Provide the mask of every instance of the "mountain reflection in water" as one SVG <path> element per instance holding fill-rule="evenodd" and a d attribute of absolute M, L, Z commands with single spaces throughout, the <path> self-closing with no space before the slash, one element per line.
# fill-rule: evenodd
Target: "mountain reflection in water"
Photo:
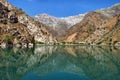
<path fill-rule="evenodd" d="M 29 49 L 27 48 L 10 48 L 4 49 L 0 48 L 0 80 L 120 80 L 120 47 L 102 46 L 37 46 L 37 47 Z"/>

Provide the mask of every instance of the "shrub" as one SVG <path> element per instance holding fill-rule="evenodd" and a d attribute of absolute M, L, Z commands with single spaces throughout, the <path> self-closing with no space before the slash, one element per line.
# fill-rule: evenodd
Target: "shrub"
<path fill-rule="evenodd" d="M 37 44 L 45 44 L 42 42 L 34 42 Z"/>
<path fill-rule="evenodd" d="M 7 24 L 7 19 L 3 19 L 2 22 L 3 24 Z"/>
<path fill-rule="evenodd" d="M 13 36 L 7 35 L 6 35 L 3 40 L 6 42 L 12 42 L 13 40 Z"/>
<path fill-rule="evenodd" d="M 10 23 L 18 23 L 18 19 L 15 15 L 11 15 L 10 18 Z"/>

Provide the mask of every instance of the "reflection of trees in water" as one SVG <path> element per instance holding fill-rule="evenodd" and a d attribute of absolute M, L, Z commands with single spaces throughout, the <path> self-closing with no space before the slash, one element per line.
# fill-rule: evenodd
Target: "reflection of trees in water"
<path fill-rule="evenodd" d="M 1 62 L 0 71 L 3 71 L 1 72 L 0 73 L 0 78 L 2 78 L 2 80 L 12 80 L 14 78 L 17 80 L 19 80 L 17 77 L 23 74 L 18 73 L 19 69 L 20 68 L 24 67 L 25 70 L 26 66 L 26 64 L 25 66 L 27 58 L 29 58 L 29 56 L 32 52 L 31 49 L 14 49 L 10 48 L 12 49 L 0 49 L 1 57 L 2 59 L 0 61 L 1 61 L 0 64 Z M 15 76 L 17 73 L 17 76 Z"/>
<path fill-rule="evenodd" d="M 57 71 L 63 71 L 77 74 L 89 76 L 92 80 L 112 80 L 113 79 L 117 80 L 118 77 L 119 79 L 120 71 L 120 56 L 119 51 L 120 53 L 120 48 L 118 47 L 97 46 L 39 46 L 34 49 L 26 49 L 28 48 L 23 49 L 19 48 L 7 49 L 1 49 L 0 47 L 0 77 L 1 78 L 0 80 L 13 80 L 13 79 L 17 80 L 26 73 L 30 71 L 32 71 L 42 75 L 43 74 L 45 74 Z"/>
<path fill-rule="evenodd" d="M 81 46 L 74 48 L 76 49 L 75 52 L 77 56 L 77 59 L 79 60 L 76 60 L 80 62 L 78 63 L 76 63 L 76 65 L 81 67 L 85 73 L 87 75 L 93 79 L 96 80 L 115 80 L 113 79 L 117 80 L 119 78 L 120 72 L 119 73 L 120 69 L 120 53 L 119 55 L 120 49 L 116 48 L 115 50 L 115 47 L 110 47 L 100 46 L 102 47 L 98 46 L 99 47 L 95 46 L 94 47 L 92 46 Z"/>
<path fill-rule="evenodd" d="M 34 49 L 32 48 L 30 49 L 26 48 L 22 49 L 24 48 L 17 48 L 1 49 L 0 47 L 0 58 L 1 56 L 0 61 L 0 78 L 1 78 L 0 80 L 13 80 L 13 79 L 18 80 L 20 79 L 17 79 L 17 78 L 23 75 L 27 72 L 28 72 L 38 65 L 39 65 L 45 62 L 50 55 L 52 54 L 51 47 L 47 47 L 47 46 L 45 47 L 38 47 Z M 35 52 L 37 51 L 36 49 L 40 50 L 41 48 L 41 51 Z"/>
<path fill-rule="evenodd" d="M 117 80 L 119 78 L 120 72 L 119 67 L 120 69 L 120 64 L 119 66 L 120 60 L 120 55 L 119 53 L 120 49 L 114 49 L 114 47 L 102 46 L 63 46 L 61 47 L 59 46 L 54 53 L 46 63 L 40 66 L 39 67 L 39 68 L 35 70 L 35 72 L 41 75 L 53 72 L 59 71 L 63 71 L 77 74 L 81 75 L 85 75 L 89 77 L 93 80 Z"/>

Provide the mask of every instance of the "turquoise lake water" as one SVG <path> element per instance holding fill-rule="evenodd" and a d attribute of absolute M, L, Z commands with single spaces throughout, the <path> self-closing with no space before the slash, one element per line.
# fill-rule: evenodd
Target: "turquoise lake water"
<path fill-rule="evenodd" d="M 120 47 L 104 46 L 78 46 L 72 45 L 74 46 L 37 46 L 34 48 L 29 48 L 31 49 L 25 48 L 8 48 L 4 49 L 0 48 L 0 80 L 120 80 Z"/>

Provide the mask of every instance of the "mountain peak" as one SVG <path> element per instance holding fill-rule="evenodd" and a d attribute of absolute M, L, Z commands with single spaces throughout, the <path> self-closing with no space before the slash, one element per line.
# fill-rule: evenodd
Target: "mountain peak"
<path fill-rule="evenodd" d="M 70 27 L 79 22 L 82 20 L 85 14 L 80 14 L 73 16 L 64 17 L 58 18 L 45 13 L 37 15 L 36 14 L 35 18 L 44 24 L 47 24 L 46 21 L 49 23 L 54 24 L 55 22 L 55 24 L 61 22 L 67 23 Z M 50 26 L 49 24 L 48 26 Z M 51 22 L 52 22 L 53 23 L 51 23 Z"/>
<path fill-rule="evenodd" d="M 36 15 L 39 16 L 51 16 L 46 13 L 44 13 L 42 14 Z"/>
<path fill-rule="evenodd" d="M 57 19 L 57 18 L 46 13 L 41 14 L 37 15 L 36 14 L 35 18 L 39 18 L 37 17 L 45 19 L 49 19 L 54 20 L 52 19 Z"/>
<path fill-rule="evenodd" d="M 47 26 L 48 26 L 52 29 L 54 33 L 53 33 L 56 37 L 57 35 L 57 38 L 61 37 L 63 34 L 64 36 L 64 34 L 70 27 L 79 22 L 83 19 L 84 15 L 85 14 L 80 14 L 75 16 L 71 16 L 62 18 L 58 18 L 47 14 L 45 13 L 37 15 L 35 17 L 36 20 L 42 23 Z"/>

